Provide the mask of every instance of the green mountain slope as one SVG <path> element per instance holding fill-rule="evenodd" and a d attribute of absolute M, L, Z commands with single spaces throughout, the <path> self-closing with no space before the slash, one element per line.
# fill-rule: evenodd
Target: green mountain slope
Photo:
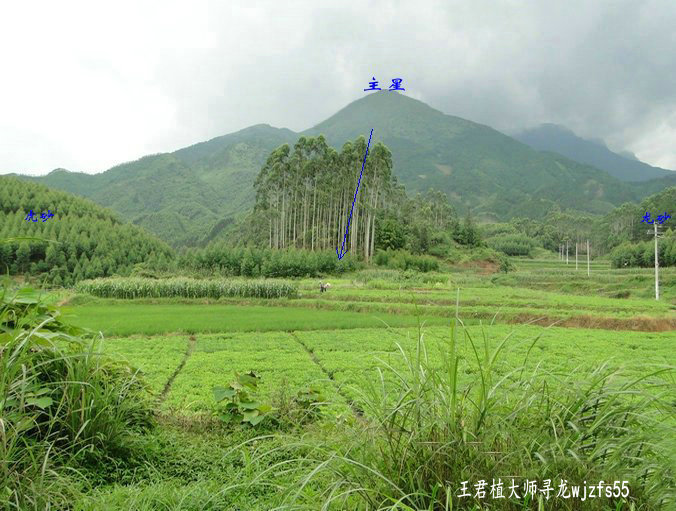
<path fill-rule="evenodd" d="M 270 152 L 283 143 L 296 141 L 297 135 L 290 130 L 273 128 L 267 125 L 256 125 L 240 131 L 170 153 L 152 155 L 114 167 L 101 174 L 93 175 L 57 170 L 35 180 L 47 185 L 83 195 L 118 212 L 126 219 L 147 229 L 174 245 L 194 245 L 216 235 L 226 219 L 244 211 L 253 204 L 253 180 Z"/>
<path fill-rule="evenodd" d="M 145 261 L 157 262 L 172 257 L 172 251 L 168 245 L 137 226 L 121 222 L 116 214 L 90 201 L 68 193 L 51 189 L 43 185 L 3 176 L 0 179 L 0 239 L 27 237 L 34 237 L 57 242 L 29 240 L 0 244 L 0 271 L 38 276 L 52 283 L 69 285 L 78 280 L 116 274 L 128 274 L 135 264 Z M 32 209 L 36 221 L 26 219 Z M 54 216 L 41 218 L 42 213 L 47 214 L 48 210 Z"/>
<path fill-rule="evenodd" d="M 674 171 L 651 166 L 638 160 L 632 153 L 618 154 L 609 150 L 603 141 L 595 141 L 583 139 L 565 127 L 552 124 L 544 124 L 538 127 L 523 131 L 513 137 L 539 151 L 550 151 L 558 153 L 580 163 L 587 164 L 606 171 L 611 175 L 625 181 L 643 181 L 656 178 L 668 177 L 670 173 L 676 175 Z"/>
<path fill-rule="evenodd" d="M 506 219 L 512 216 L 540 217 L 555 205 L 595 213 L 605 213 L 623 202 L 634 201 L 676 183 L 676 175 L 640 183 L 625 183 L 596 168 L 575 162 L 555 153 L 539 152 L 489 127 L 442 113 L 421 102 L 397 93 L 382 92 L 370 94 L 352 103 L 325 121 L 301 134 L 308 135 L 324 134 L 329 142 L 336 147 L 374 129 L 374 142 L 383 141 L 392 150 L 395 174 L 410 192 L 423 191 L 431 187 L 445 191 L 462 214 L 467 207 L 484 219 Z M 125 218 L 156 234 L 174 245 L 196 245 L 222 235 L 229 222 L 253 205 L 253 181 L 269 153 L 281 144 L 295 142 L 299 135 L 287 129 L 258 125 L 170 153 L 148 156 L 93 176 L 59 170 L 35 179 L 48 185 L 83 195 L 118 212 Z"/>
<path fill-rule="evenodd" d="M 555 203 L 562 207 L 603 214 L 622 202 L 638 200 L 653 189 L 651 184 L 660 188 L 676 182 L 676 175 L 658 183 L 647 182 L 640 185 L 625 183 L 596 168 L 570 160 L 558 154 L 539 152 L 491 128 L 440 112 L 421 102 L 397 93 L 381 92 L 371 94 L 349 105 L 327 120 L 308 130 L 303 134 L 323 134 L 334 145 L 374 129 L 374 140 L 384 142 L 392 151 L 396 175 L 409 191 L 421 191 L 431 187 L 445 191 L 461 212 L 468 207 L 485 218 L 507 218 L 513 216 L 540 216 Z"/>

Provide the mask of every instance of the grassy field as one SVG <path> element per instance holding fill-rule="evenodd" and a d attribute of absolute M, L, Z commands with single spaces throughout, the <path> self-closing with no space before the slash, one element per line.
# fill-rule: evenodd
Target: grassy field
<path fill-rule="evenodd" d="M 268 307 L 260 305 L 201 304 L 197 303 L 183 304 L 168 303 L 146 304 L 137 304 L 119 301 L 114 303 L 81 305 L 63 307 L 64 315 L 75 324 L 101 332 L 107 335 L 122 336 L 135 334 L 156 335 L 178 332 L 186 333 L 308 330 L 354 328 L 381 325 L 383 321 L 392 326 L 409 326 L 417 323 L 416 317 L 409 315 L 365 313 L 334 310 L 312 310 L 299 306 Z M 449 320 L 442 317 L 426 317 L 427 321 L 437 324 L 447 324 Z"/>
<path fill-rule="evenodd" d="M 165 404 L 177 410 L 207 410 L 212 402 L 211 387 L 230 379 L 234 371 L 243 372 L 253 370 L 263 375 L 261 393 L 271 395 L 283 383 L 294 391 L 311 384 L 319 384 L 327 391 L 341 391 L 350 386 L 359 387 L 383 361 L 392 364 L 398 357 L 400 346 L 407 350 L 415 348 L 417 328 L 406 328 L 355 328 L 348 331 L 327 329 L 284 332 L 213 334 L 196 334 L 190 357 L 173 384 Z M 623 368 L 627 377 L 635 377 L 645 372 L 646 368 L 672 364 L 676 361 L 673 352 L 674 334 L 670 332 L 647 333 L 552 327 L 546 329 L 531 325 L 512 326 L 508 325 L 478 326 L 468 326 L 468 331 L 478 343 L 486 333 L 490 349 L 511 332 L 512 336 L 502 361 L 504 370 L 521 365 L 536 336 L 540 336 L 532 352 L 527 368 L 537 364 L 545 371 L 571 374 L 578 370 L 585 371 L 604 363 Z M 159 394 L 172 371 L 178 365 L 190 343 L 187 335 L 145 336 L 114 338 L 107 340 L 108 349 L 125 356 L 149 376 L 153 390 Z M 423 331 L 432 355 L 438 347 L 448 342 L 449 327 L 425 327 Z M 458 352 L 472 363 L 471 345 L 467 340 L 458 344 Z M 473 377 L 468 372 L 463 378 Z"/>
<path fill-rule="evenodd" d="M 671 268 L 663 272 L 662 298 L 659 302 L 647 297 L 654 280 L 648 270 L 617 270 L 615 274 L 609 269 L 595 271 L 590 279 L 572 270 L 562 269 L 551 261 L 524 261 L 516 263 L 528 269 L 505 275 L 480 274 L 468 271 L 424 277 L 435 282 L 416 279 L 392 279 L 392 272 L 375 272 L 374 277 L 333 279 L 330 292 L 320 294 L 316 280 L 299 281 L 300 294 L 298 299 L 221 298 L 216 300 L 167 298 L 126 300 L 91 298 L 76 298 L 71 305 L 64 306 L 63 311 L 74 323 L 109 335 L 120 336 L 136 334 L 155 335 L 179 332 L 188 333 L 211 333 L 237 331 L 281 331 L 413 326 L 420 320 L 429 325 L 447 325 L 456 312 L 456 300 L 459 316 L 469 324 L 479 320 L 518 323 L 536 322 L 541 325 L 559 323 L 566 326 L 651 331 L 676 330 L 676 273 Z M 612 297 L 619 293 L 623 298 Z"/>
<path fill-rule="evenodd" d="M 652 274 L 646 270 L 611 270 L 605 263 L 593 263 L 591 278 L 555 260 L 517 260 L 514 273 L 498 274 L 471 267 L 427 275 L 371 270 L 333 280 L 329 292 L 320 294 L 317 280 L 298 280 L 299 298 L 231 298 L 207 299 L 169 298 L 122 300 L 61 293 L 52 296 L 70 322 L 105 334 L 105 351 L 121 356 L 140 369 L 155 399 L 159 427 L 144 437 L 124 462 L 112 467 L 94 483 L 84 483 L 72 509 L 214 509 L 342 509 L 373 509 L 357 489 L 361 483 L 377 489 L 384 479 L 388 452 L 368 426 L 378 415 L 373 396 L 382 394 L 382 404 L 415 403 L 417 394 L 425 405 L 417 413 L 435 409 L 432 391 L 446 376 L 451 345 L 457 360 L 457 396 L 465 405 L 467 418 L 487 402 L 485 432 L 494 447 L 471 455 L 455 446 L 459 467 L 434 469 L 439 473 L 451 470 L 455 490 L 461 477 L 496 477 L 507 472 L 519 477 L 542 473 L 574 479 L 619 478 L 616 465 L 586 462 L 584 434 L 592 408 L 604 402 L 605 417 L 616 416 L 631 423 L 629 411 L 613 412 L 612 404 L 633 403 L 638 418 L 652 425 L 650 441 L 663 458 L 649 460 L 671 478 L 667 465 L 676 466 L 675 421 L 673 403 L 676 332 L 676 271 L 663 271 L 662 301 L 651 299 Z M 214 387 L 227 386 L 236 376 L 252 370 L 261 377 L 256 399 L 271 404 L 282 419 L 256 427 L 224 425 L 214 417 Z M 555 437 L 545 437 L 562 451 L 531 459 L 521 457 L 528 440 L 544 433 L 535 427 L 540 409 L 554 422 L 561 420 Z M 310 388 L 322 393 L 322 417 L 306 423 L 293 414 L 296 396 Z M 606 499 L 588 503 L 554 504 L 551 509 L 631 509 L 631 500 Z M 436 454 L 419 450 L 430 438 L 422 436 L 394 457 L 434 464 Z M 529 509 L 536 505 L 512 500 L 496 507 L 487 501 L 482 509 Z M 452 345 L 451 322 L 457 313 L 466 326 Z M 482 452 L 505 449 L 510 455 L 486 464 Z M 661 509 L 643 496 L 649 489 L 635 489 L 643 509 Z M 627 456 L 640 456 L 643 443 L 636 449 L 627 439 L 622 448 Z M 455 501 L 453 509 L 481 509 L 475 501 Z M 599 445 L 614 445 L 617 431 L 608 437 L 598 436 Z M 664 407 L 649 407 L 653 400 L 671 394 Z M 593 438 L 611 422 L 595 422 Z M 634 390 L 610 391 L 638 380 Z M 458 435 L 470 434 L 462 418 Z M 380 454 L 369 459 L 369 442 Z M 516 417 L 507 422 L 514 409 L 529 419 Z M 366 463 L 372 468 L 362 474 L 356 467 Z M 407 482 L 402 478 L 395 487 L 403 492 Z M 437 372 L 442 380 L 425 379 Z M 485 473 L 487 466 L 495 467 L 496 473 Z M 483 387 L 492 389 L 481 398 Z"/>

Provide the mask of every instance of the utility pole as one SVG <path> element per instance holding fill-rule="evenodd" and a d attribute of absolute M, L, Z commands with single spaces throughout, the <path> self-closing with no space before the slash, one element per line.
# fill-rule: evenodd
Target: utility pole
<path fill-rule="evenodd" d="M 658 237 L 657 222 L 654 222 L 654 233 L 655 255 L 655 292 L 656 300 L 659 300 L 659 272 L 658 249 Z"/>
<path fill-rule="evenodd" d="M 575 251 L 575 255 L 576 271 L 578 270 L 578 244 L 580 244 L 576 241 Z"/>
<path fill-rule="evenodd" d="M 587 246 L 587 271 L 589 277 L 590 275 L 590 254 L 589 241 L 588 239 L 586 244 Z"/>

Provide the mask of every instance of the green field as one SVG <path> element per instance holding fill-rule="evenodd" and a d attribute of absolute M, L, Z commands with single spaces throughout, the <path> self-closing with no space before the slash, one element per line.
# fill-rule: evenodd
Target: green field
<path fill-rule="evenodd" d="M 75 324 L 111 335 L 120 336 L 136 334 L 153 335 L 170 333 L 273 331 L 357 328 L 381 325 L 383 321 L 392 326 L 409 326 L 418 323 L 415 316 L 405 315 L 350 312 L 346 311 L 309 309 L 297 306 L 275 307 L 218 304 L 210 305 L 196 303 L 184 304 L 161 303 L 155 304 L 130 304 L 126 302 L 97 304 L 63 307 L 64 315 Z M 438 324 L 447 324 L 449 320 L 442 317 L 430 317 L 426 320 Z"/>
<path fill-rule="evenodd" d="M 122 358 L 139 371 L 152 397 L 158 427 L 136 439 L 123 461 L 71 483 L 79 495 L 71 505 L 75 510 L 122 509 L 229 509 L 371 509 L 358 489 L 362 483 L 386 496 L 389 491 L 378 471 L 392 466 L 386 446 L 375 439 L 398 438 L 391 425 L 372 431 L 381 410 L 420 399 L 419 414 L 435 408 L 432 390 L 451 377 L 449 353 L 457 356 L 456 397 L 466 406 L 458 425 L 466 436 L 473 409 L 489 402 L 484 429 L 494 449 L 510 454 L 503 459 L 488 461 L 455 447 L 460 466 L 435 468 L 457 486 L 458 478 L 492 477 L 499 466 L 520 478 L 532 473 L 574 479 L 619 478 L 617 471 L 586 459 L 589 435 L 595 438 L 606 428 L 611 436 L 597 438 L 614 449 L 634 408 L 647 437 L 636 444 L 622 440 L 621 456 L 640 456 L 645 441 L 653 445 L 660 457 L 648 460 L 670 477 L 667 466 L 676 466 L 675 421 L 673 405 L 676 328 L 675 271 L 662 272 L 662 301 L 651 300 L 652 273 L 648 270 L 611 270 L 601 262 L 593 264 L 591 278 L 555 260 L 517 260 L 515 272 L 500 274 L 469 266 L 442 273 L 423 274 L 373 269 L 330 279 L 331 290 L 320 294 L 316 279 L 297 280 L 297 298 L 137 298 L 132 300 L 101 298 L 68 290 L 48 294 L 47 302 L 58 304 L 65 320 L 103 335 L 105 352 Z M 260 377 L 256 400 L 274 406 L 270 416 L 260 426 L 228 425 L 219 420 L 213 391 L 251 370 Z M 557 431 L 548 441 L 561 450 L 530 459 L 521 454 L 530 440 L 545 431 L 536 426 L 542 418 Z M 428 435 L 403 450 L 395 452 L 393 460 L 407 459 L 434 464 L 435 452 L 423 452 Z M 321 414 L 308 421 L 296 399 L 309 389 L 320 394 Z M 631 509 L 631 501 L 597 501 L 590 509 Z M 642 509 L 661 509 L 644 496 L 647 491 L 632 479 Z M 592 432 L 583 433 L 599 402 L 607 408 Z M 399 480 L 394 494 L 402 498 L 407 481 Z M 435 414 L 456 407 L 441 394 L 443 405 Z M 459 509 L 479 509 L 469 502 L 455 501 Z M 346 452 L 355 457 L 351 464 L 339 464 Z M 486 509 L 526 509 L 513 501 L 505 507 Z M 651 490 L 671 499 L 665 489 Z M 610 426 L 616 414 L 621 425 Z M 364 462 L 370 471 L 358 472 Z M 480 389 L 491 389 L 482 399 Z"/>
<path fill-rule="evenodd" d="M 400 327 L 417 325 L 419 321 L 429 325 L 447 325 L 456 312 L 466 323 L 491 322 L 525 323 L 535 321 L 540 325 L 561 324 L 574 327 L 607 328 L 615 330 L 663 331 L 676 329 L 676 271 L 669 269 L 663 272 L 662 298 L 659 302 L 649 298 L 653 281 L 649 270 L 594 271 L 589 278 L 573 270 L 562 270 L 558 261 L 522 261 L 517 262 L 527 269 L 504 275 L 475 273 L 471 270 L 425 277 L 436 282 L 374 278 L 365 281 L 359 277 L 333 279 L 330 292 L 320 294 L 316 280 L 299 281 L 300 295 L 298 299 L 172 299 L 168 298 L 124 300 L 76 297 L 72 305 L 63 306 L 63 312 L 76 324 L 114 336 L 141 334 L 244 332 L 249 331 L 333 330 L 369 327 Z M 614 299 L 621 287 L 628 296 Z"/>
<path fill-rule="evenodd" d="M 615 381 L 626 382 L 675 365 L 676 313 L 673 271 L 663 272 L 663 300 L 650 299 L 651 272 L 644 270 L 612 271 L 602 263 L 594 263 L 590 278 L 556 261 L 519 260 L 516 272 L 504 275 L 487 273 L 472 268 L 458 269 L 450 273 L 414 277 L 374 271 L 332 280 L 330 292 L 320 293 L 315 280 L 298 280 L 300 292 L 297 299 L 105 299 L 79 295 L 59 295 L 65 317 L 74 323 L 105 334 L 107 351 L 120 355 L 142 371 L 156 400 L 161 425 L 151 438 L 156 450 L 152 469 L 137 467 L 135 475 L 117 476 L 85 495 L 76 509 L 268 509 L 280 504 L 284 491 L 267 487 L 232 485 L 233 479 L 259 480 L 271 464 L 255 457 L 261 449 L 273 452 L 295 439 L 309 438 L 330 444 L 325 435 L 341 438 L 336 420 L 362 413 L 364 391 L 382 379 L 383 388 L 394 392 L 398 387 L 396 372 L 407 370 L 401 351 L 415 357 L 420 332 L 427 348 L 430 367 L 439 367 L 451 335 L 450 323 L 457 314 L 468 327 L 455 348 L 465 364 L 458 377 L 459 386 L 470 388 L 481 374 L 478 353 L 495 349 L 503 338 L 509 337 L 493 370 L 494 377 L 517 384 L 523 376 L 512 374 L 517 367 L 554 387 L 599 370 L 618 370 Z M 310 386 L 320 389 L 327 403 L 321 422 L 262 438 L 254 449 L 245 442 L 269 431 L 250 428 L 222 429 L 209 418 L 214 405 L 212 387 L 227 385 L 237 372 L 255 371 L 260 377 L 259 397 L 276 404 Z M 673 371 L 638 385 L 657 397 L 663 384 L 674 386 Z M 320 477 L 316 493 L 306 491 L 302 500 L 311 507 L 322 501 Z M 675 421 L 663 421 L 664 438 L 671 437 Z M 676 463 L 676 448 L 666 443 L 667 458 Z M 282 488 L 290 479 L 283 475 L 275 480 Z"/>
<path fill-rule="evenodd" d="M 290 332 L 283 331 L 258 333 L 204 334 L 197 335 L 192 354 L 174 382 L 166 404 L 177 410 L 207 410 L 211 403 L 211 386 L 222 383 L 236 371 L 253 370 L 263 375 L 261 391 L 265 394 L 272 394 L 284 380 L 289 387 L 296 390 L 306 385 L 317 383 L 331 391 L 343 389 L 353 383 L 358 387 L 360 379 L 372 377 L 370 372 L 384 360 L 390 363 L 398 357 L 398 345 L 409 350 L 415 347 L 417 328 L 355 328 L 348 331 L 327 329 Z M 540 364 L 543 370 L 566 373 L 593 368 L 604 362 L 623 368 L 629 377 L 641 375 L 647 367 L 674 364 L 673 343 L 675 339 L 673 332 L 645 333 L 551 327 L 547 329 L 531 325 L 512 326 L 506 325 L 468 326 L 468 332 L 479 340 L 485 331 L 492 348 L 501 339 L 513 332 L 504 361 L 504 368 L 520 365 L 532 341 L 541 334 L 528 364 Z M 147 374 L 154 391 L 159 393 L 171 372 L 178 364 L 190 342 L 185 334 L 159 337 L 110 338 L 107 343 L 108 349 L 125 356 Z M 428 327 L 423 330 L 432 352 L 437 345 L 447 342 L 450 328 Z M 459 353 L 471 359 L 470 346 L 466 341 L 458 346 Z M 308 348 L 317 360 L 308 355 Z M 626 363 L 640 359 L 640 363 Z"/>

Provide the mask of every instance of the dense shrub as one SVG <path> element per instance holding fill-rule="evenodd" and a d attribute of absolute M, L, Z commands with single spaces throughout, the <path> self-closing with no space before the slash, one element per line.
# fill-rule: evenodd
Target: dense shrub
<path fill-rule="evenodd" d="M 286 281 L 270 280 L 201 280 L 186 278 L 156 279 L 144 278 L 111 278 L 109 279 L 98 279 L 79 282 L 76 288 L 78 291 L 106 298 L 121 298 L 125 299 L 142 298 L 178 297 L 189 298 L 251 297 L 262 298 L 270 298 L 293 297 L 297 296 L 297 285 Z"/>
<path fill-rule="evenodd" d="M 503 273 L 507 273 L 514 270 L 515 269 L 509 258 L 505 256 L 501 256 L 500 260 L 499 271 Z"/>
<path fill-rule="evenodd" d="M 655 253 L 653 240 L 644 242 L 636 243 L 626 242 L 614 248 L 610 254 L 611 265 L 615 268 L 636 267 L 650 267 L 654 266 L 654 259 Z M 660 266 L 676 266 L 676 236 L 670 233 L 659 241 L 658 245 L 659 253 L 658 258 Z"/>
<path fill-rule="evenodd" d="M 535 242 L 527 236 L 522 234 L 507 234 L 505 235 L 501 235 L 488 239 L 486 242 L 488 246 L 506 254 L 510 256 L 530 256 L 532 251 L 535 246 Z"/>
<path fill-rule="evenodd" d="M 214 244 L 204 249 L 184 254 L 179 261 L 179 267 L 187 269 L 214 272 L 227 276 L 266 277 L 270 278 L 305 277 L 314 277 L 330 274 L 339 274 L 356 269 L 359 265 L 355 259 L 349 254 L 339 260 L 335 252 L 316 252 L 297 250 L 279 250 L 235 247 L 230 247 L 220 244 Z"/>
<path fill-rule="evenodd" d="M 374 258 L 374 262 L 379 266 L 384 266 L 393 269 L 407 270 L 411 269 L 423 272 L 435 271 L 439 269 L 439 263 L 435 258 L 428 256 L 416 256 L 404 251 L 394 251 L 389 250 L 385 251 L 379 251 Z"/>

